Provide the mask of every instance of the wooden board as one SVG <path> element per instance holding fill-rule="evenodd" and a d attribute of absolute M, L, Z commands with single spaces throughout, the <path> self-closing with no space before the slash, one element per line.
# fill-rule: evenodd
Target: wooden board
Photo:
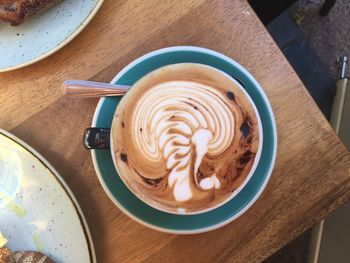
<path fill-rule="evenodd" d="M 0 74 L 0 98 L 1 102 L 0 127 L 9 130 L 33 146 L 53 164 L 71 187 L 81 205 L 91 229 L 99 262 L 259 262 L 274 252 L 296 236 L 326 216 L 334 209 L 350 198 L 350 156 L 338 139 L 295 73 L 245 0 L 224 0 L 220 1 L 200 0 L 157 1 L 129 0 L 106 0 L 100 11 L 87 28 L 65 48 L 48 58 L 32 66 L 11 72 Z M 90 153 L 82 147 L 82 135 L 84 128 L 89 127 L 97 100 L 75 100 L 62 97 L 59 87 L 64 79 L 88 79 L 108 82 L 126 64 L 141 55 L 152 50 L 173 45 L 195 45 L 213 49 L 232 57 L 248 69 L 260 83 L 269 97 L 276 116 L 278 132 L 278 151 L 276 165 L 270 182 L 259 200 L 247 213 L 232 223 L 218 230 L 199 235 L 179 236 L 161 233 L 147 228 L 133 221 L 119 211 L 108 198 L 101 187 L 93 169 Z"/>

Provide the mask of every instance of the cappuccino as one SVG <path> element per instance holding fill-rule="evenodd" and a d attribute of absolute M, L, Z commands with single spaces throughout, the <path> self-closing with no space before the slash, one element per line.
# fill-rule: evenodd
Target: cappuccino
<path fill-rule="evenodd" d="M 131 191 L 139 198 L 148 204 L 160 210 L 172 213 L 197 213 L 207 211 L 216 207 L 233 197 L 247 181 L 255 168 L 261 141 L 260 120 L 256 109 L 252 101 L 239 83 L 229 76 L 214 68 L 199 64 L 186 63 L 166 66 L 156 70 L 139 80 L 122 99 L 118 106 L 113 120 L 111 136 L 114 162 L 120 176 Z"/>

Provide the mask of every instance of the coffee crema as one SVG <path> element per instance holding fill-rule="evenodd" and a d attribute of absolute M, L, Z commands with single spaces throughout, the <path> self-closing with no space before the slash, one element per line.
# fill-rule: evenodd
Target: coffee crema
<path fill-rule="evenodd" d="M 203 65 L 186 63 L 167 66 L 150 73 L 135 84 L 122 100 L 116 111 L 112 127 L 112 141 L 116 166 L 119 174 L 128 187 L 142 200 L 158 209 L 170 212 L 176 212 L 193 213 L 206 210 L 224 202 L 228 198 L 241 186 L 251 171 L 259 146 L 259 129 L 257 113 L 249 99 L 239 84 L 223 73 L 213 68 Z"/>

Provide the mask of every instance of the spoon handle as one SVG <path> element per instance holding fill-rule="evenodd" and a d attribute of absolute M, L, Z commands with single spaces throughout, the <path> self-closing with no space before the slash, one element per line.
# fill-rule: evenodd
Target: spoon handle
<path fill-rule="evenodd" d="M 107 96 L 122 96 L 129 90 L 130 86 L 117 85 L 106 83 L 97 82 L 81 80 L 65 80 L 61 88 L 63 94 L 71 97 L 80 98 L 91 98 Z"/>

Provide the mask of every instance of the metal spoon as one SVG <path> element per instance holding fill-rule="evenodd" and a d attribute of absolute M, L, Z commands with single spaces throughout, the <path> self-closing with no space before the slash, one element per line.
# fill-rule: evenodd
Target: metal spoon
<path fill-rule="evenodd" d="M 106 83 L 97 82 L 81 80 L 65 80 L 61 88 L 63 94 L 71 97 L 80 98 L 93 98 L 107 96 L 122 96 L 129 90 L 130 86 L 121 85 L 117 85 Z"/>

